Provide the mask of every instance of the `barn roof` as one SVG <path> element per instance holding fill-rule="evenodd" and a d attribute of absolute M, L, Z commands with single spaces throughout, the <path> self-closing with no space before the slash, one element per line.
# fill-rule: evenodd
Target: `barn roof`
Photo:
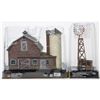
<path fill-rule="evenodd" d="M 26 30 L 25 32 L 24 30 L 23 35 L 21 38 L 23 37 L 24 36 L 25 37 L 30 40 L 34 42 L 39 49 L 42 50 L 43 48 L 42 44 L 34 37 L 31 36 L 31 34 L 30 36 Z M 16 41 L 20 39 L 20 38 L 18 39 L 16 40 L 12 42 L 12 43 L 8 48 L 7 50 L 9 50 L 12 46 L 16 44 Z"/>
<path fill-rule="evenodd" d="M 45 52 L 41 52 L 40 55 L 42 57 L 57 57 L 55 56 L 49 55 Z"/>

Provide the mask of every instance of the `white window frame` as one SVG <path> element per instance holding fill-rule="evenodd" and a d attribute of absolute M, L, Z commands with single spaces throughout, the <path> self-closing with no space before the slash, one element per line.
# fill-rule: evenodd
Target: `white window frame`
<path fill-rule="evenodd" d="M 10 59 L 10 66 L 11 65 L 16 65 L 16 59 L 12 59 Z M 11 63 L 12 61 L 13 60 L 15 61 L 15 64 L 13 64 Z"/>
<path fill-rule="evenodd" d="M 28 51 L 28 47 L 27 42 L 25 39 L 22 39 L 21 42 L 21 51 Z M 26 46 L 26 49 L 23 49 L 23 44 L 27 45 Z"/>
<path fill-rule="evenodd" d="M 38 60 L 38 59 L 32 59 L 32 66 L 33 65 L 37 65 L 38 63 Z M 33 63 L 34 60 L 36 60 L 37 62 L 35 63 Z"/>

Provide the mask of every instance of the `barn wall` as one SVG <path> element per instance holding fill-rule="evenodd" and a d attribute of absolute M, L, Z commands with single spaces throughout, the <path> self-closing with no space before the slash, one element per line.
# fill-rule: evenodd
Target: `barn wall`
<path fill-rule="evenodd" d="M 43 57 L 41 59 L 40 54 L 41 53 L 39 48 L 38 48 L 34 42 L 26 38 L 27 43 L 28 47 L 28 51 L 21 51 L 21 39 L 23 38 L 18 39 L 17 41 L 15 41 L 13 46 L 8 50 L 9 64 L 9 69 L 39 69 L 40 67 L 40 60 L 42 59 L 49 60 L 49 64 L 46 65 L 47 68 L 52 69 L 54 68 L 55 70 L 56 66 L 56 57 L 45 57 L 47 58 Z M 30 61 L 30 66 L 25 66 L 27 65 L 23 66 L 19 65 L 19 62 L 21 59 L 26 60 L 24 59 L 29 59 Z M 11 59 L 16 59 L 16 65 L 11 65 L 10 62 Z M 37 59 L 38 60 L 38 64 L 34 65 L 32 63 L 32 59 Z"/>
<path fill-rule="evenodd" d="M 28 46 L 28 51 L 21 51 L 21 41 L 22 37 L 21 39 L 17 40 L 14 44 L 9 50 L 8 53 L 9 51 L 8 56 L 9 54 L 9 65 L 10 69 L 17 69 L 18 67 L 18 58 L 21 58 L 19 57 L 23 58 L 28 57 L 26 58 L 40 57 L 40 51 L 38 47 L 36 46 L 34 42 L 26 38 L 26 39 Z M 10 59 L 16 59 L 16 65 L 11 65 L 10 63 Z M 31 65 L 30 67 L 32 67 Z"/>

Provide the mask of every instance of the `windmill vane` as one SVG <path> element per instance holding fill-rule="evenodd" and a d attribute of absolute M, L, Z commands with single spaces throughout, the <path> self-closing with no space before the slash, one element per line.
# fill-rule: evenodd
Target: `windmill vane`
<path fill-rule="evenodd" d="M 80 36 L 85 32 L 85 27 L 83 25 L 75 24 L 74 25 L 73 31 L 75 35 Z"/>

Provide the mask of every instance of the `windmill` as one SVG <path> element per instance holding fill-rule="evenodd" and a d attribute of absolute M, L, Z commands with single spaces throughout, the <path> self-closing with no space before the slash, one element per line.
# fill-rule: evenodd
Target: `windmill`
<path fill-rule="evenodd" d="M 85 32 L 85 26 L 80 24 L 74 24 L 74 26 L 73 30 L 75 35 L 78 36 L 78 46 L 77 50 L 78 48 L 77 52 L 78 50 L 77 55 L 77 65 L 79 70 L 83 68 L 85 68 L 85 70 L 90 70 L 92 66 L 92 60 L 87 60 L 86 57 L 85 47 L 84 42 L 84 38 L 82 37 Z"/>

